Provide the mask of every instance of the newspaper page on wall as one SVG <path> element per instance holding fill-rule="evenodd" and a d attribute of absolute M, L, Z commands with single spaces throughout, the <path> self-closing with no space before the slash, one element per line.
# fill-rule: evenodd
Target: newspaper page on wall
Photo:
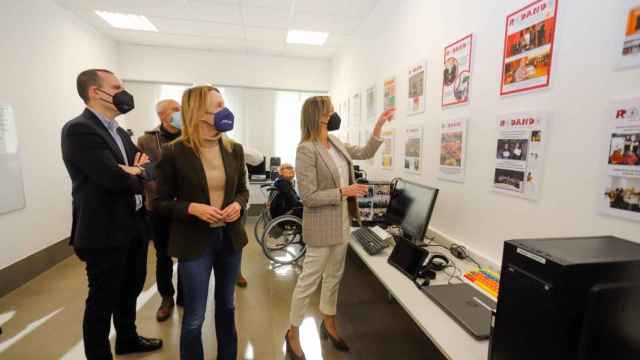
<path fill-rule="evenodd" d="M 404 158 L 403 169 L 408 172 L 421 174 L 422 168 L 422 155 L 423 133 L 423 126 L 416 126 L 414 127 L 408 127 L 405 131 Z"/>
<path fill-rule="evenodd" d="M 367 121 L 370 125 L 375 121 L 377 114 L 377 98 L 376 87 L 377 86 L 373 85 L 366 89 L 366 114 Z"/>
<path fill-rule="evenodd" d="M 635 67 L 640 65 L 640 0 L 625 0 L 624 21 L 624 35 L 622 36 L 621 47 L 619 55 L 618 68 L 626 68 Z"/>
<path fill-rule="evenodd" d="M 600 209 L 603 213 L 638 221 L 640 217 L 640 98 L 613 101 L 607 117 L 607 154 L 606 173 L 604 181 L 604 189 L 599 196 Z"/>
<path fill-rule="evenodd" d="M 391 129 L 382 131 L 382 138 L 384 142 L 382 146 L 382 157 L 381 161 L 382 169 L 387 170 L 392 170 L 394 166 L 393 160 L 394 156 L 395 144 L 395 130 Z"/>
<path fill-rule="evenodd" d="M 427 61 L 423 60 L 409 68 L 408 75 L 408 115 L 412 115 L 425 112 L 426 75 Z"/>
<path fill-rule="evenodd" d="M 472 46 L 473 40 L 473 35 L 471 34 L 463 38 L 446 47 L 444 51 L 444 63 L 442 93 L 442 107 L 467 103 L 469 99 L 469 91 L 471 79 Z"/>
<path fill-rule="evenodd" d="M 21 209 L 25 207 L 25 201 L 22 170 L 19 154 L 17 127 L 13 106 L 0 104 L 0 214 L 2 214 Z"/>
<path fill-rule="evenodd" d="M 535 200 L 539 197 L 543 171 L 545 138 L 549 135 L 545 132 L 545 127 L 549 120 L 549 114 L 545 112 L 522 112 L 524 113 L 507 114 L 500 117 L 498 121 L 498 133 L 495 156 L 496 160 L 493 178 L 493 187 L 495 191 L 530 199 Z"/>
<path fill-rule="evenodd" d="M 384 81 L 384 96 L 383 111 L 396 107 L 396 94 L 397 96 L 396 87 L 396 81 L 395 77 Z"/>
<path fill-rule="evenodd" d="M 441 123 L 441 141 L 440 156 L 439 179 L 457 182 L 464 182 L 465 178 L 465 166 L 466 146 L 467 126 L 468 120 L 465 118 L 454 119 L 446 120 Z"/>
<path fill-rule="evenodd" d="M 550 81 L 555 32 L 556 32 L 556 20 L 558 0 L 538 0 L 519 10 L 509 15 L 506 20 L 503 61 L 502 68 L 502 78 L 500 94 L 505 95 L 543 88 L 549 86 Z"/>

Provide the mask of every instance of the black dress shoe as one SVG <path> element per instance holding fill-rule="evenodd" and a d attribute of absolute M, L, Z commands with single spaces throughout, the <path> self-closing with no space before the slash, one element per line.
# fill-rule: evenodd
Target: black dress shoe
<path fill-rule="evenodd" d="M 285 332 L 286 352 L 286 359 L 293 360 L 306 360 L 304 353 L 301 356 L 296 354 L 293 349 L 290 343 L 288 336 L 288 331 L 286 334 Z"/>
<path fill-rule="evenodd" d="M 123 342 L 116 342 L 116 355 L 123 355 L 133 353 L 141 353 L 154 351 L 159 349 L 163 346 L 163 342 L 161 339 L 145 338 L 139 335 L 136 339 Z"/>
<path fill-rule="evenodd" d="M 344 352 L 348 352 L 350 349 L 346 342 L 342 339 L 340 338 L 335 338 L 330 334 L 326 328 L 324 321 L 322 321 L 320 329 L 320 335 L 322 340 L 326 340 L 329 339 L 333 345 L 336 350 Z"/>

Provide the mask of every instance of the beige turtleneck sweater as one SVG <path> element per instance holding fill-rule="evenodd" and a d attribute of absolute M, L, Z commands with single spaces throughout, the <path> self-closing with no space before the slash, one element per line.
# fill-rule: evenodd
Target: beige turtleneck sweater
<path fill-rule="evenodd" d="M 200 156 L 205 173 L 208 187 L 211 205 L 212 206 L 222 210 L 223 203 L 224 199 L 226 175 L 220 147 L 218 140 L 208 139 L 203 141 L 203 145 L 200 151 Z M 211 225 L 211 227 L 221 227 L 225 225 L 223 221 Z"/>

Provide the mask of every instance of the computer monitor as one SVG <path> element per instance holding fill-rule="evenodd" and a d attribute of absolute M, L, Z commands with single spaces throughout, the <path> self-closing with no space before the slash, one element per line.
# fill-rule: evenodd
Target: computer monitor
<path fill-rule="evenodd" d="M 434 188 L 404 180 L 399 178 L 394 184 L 386 214 L 386 221 L 391 225 L 398 225 L 402 228 L 403 237 L 408 240 L 415 242 L 422 242 L 431 218 L 439 190 Z"/>
<path fill-rule="evenodd" d="M 250 182 L 252 180 L 266 180 L 266 159 L 264 156 L 263 159 L 261 163 L 255 166 L 253 166 L 248 164 L 246 164 Z"/>

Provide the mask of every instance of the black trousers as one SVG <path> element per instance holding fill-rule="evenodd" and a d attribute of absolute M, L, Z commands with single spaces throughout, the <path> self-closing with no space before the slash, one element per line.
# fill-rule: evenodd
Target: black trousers
<path fill-rule="evenodd" d="M 83 332 L 85 355 L 88 360 L 95 360 L 112 359 L 109 337 L 112 316 L 117 335 L 117 342 L 124 342 L 134 339 L 138 336 L 135 323 L 136 319 L 136 301 L 143 288 L 146 276 L 147 256 L 148 243 L 145 228 L 144 217 L 139 216 L 137 227 L 138 233 L 127 246 L 107 249 L 89 249 L 85 248 L 75 249 L 77 256 L 85 263 L 89 288 L 83 322 Z"/>
<path fill-rule="evenodd" d="M 168 249 L 170 226 L 170 219 L 163 218 L 156 214 L 151 213 L 148 218 L 149 226 L 151 230 L 150 234 L 153 241 L 156 252 L 156 279 L 158 291 L 162 297 L 172 297 L 176 292 L 172 282 L 173 274 L 173 260 L 168 254 Z M 180 280 L 178 275 L 178 298 L 182 299 Z"/>

